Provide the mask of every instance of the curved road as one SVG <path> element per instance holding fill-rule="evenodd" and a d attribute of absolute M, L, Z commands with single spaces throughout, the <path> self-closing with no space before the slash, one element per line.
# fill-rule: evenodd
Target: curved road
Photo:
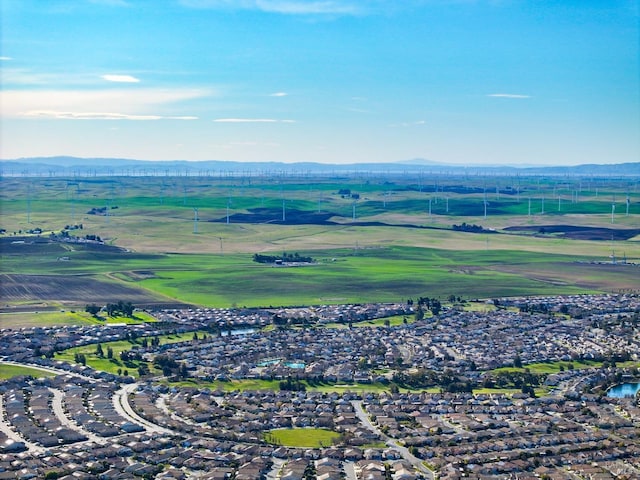
<path fill-rule="evenodd" d="M 173 435 L 171 431 L 147 420 L 138 415 L 129 404 L 128 396 L 138 388 L 139 384 L 135 383 L 125 385 L 119 390 L 114 393 L 113 400 L 114 407 L 118 413 L 125 419 L 142 427 L 146 430 L 155 433 Z M 77 373 L 59 369 L 26 363 L 22 363 L 5 361 L 0 361 L 0 363 L 11 365 L 27 367 L 59 375 L 69 375 L 79 377 L 95 383 L 95 378 L 84 376 Z M 63 421 L 66 417 L 61 407 L 54 413 Z M 0 427 L 8 434 L 6 430 L 13 431 L 0 419 Z M 7 435 L 14 440 L 24 442 L 14 431 L 12 436 Z M 82 431 L 82 433 L 91 438 L 91 433 Z M 27 447 L 31 450 L 32 445 L 26 442 Z M 61 403 L 61 398 L 53 403 L 55 404 Z M 0 414 L 2 414 L 1 401 L 0 397 Z M 75 426 L 76 431 L 79 427 Z M 5 430 L 4 426 L 8 427 Z"/>
<path fill-rule="evenodd" d="M 366 428 L 380 436 L 388 447 L 399 452 L 403 459 L 407 460 L 417 470 L 421 473 L 429 480 L 434 480 L 434 474 L 430 469 L 426 467 L 422 461 L 410 453 L 408 449 L 398 444 L 396 440 L 384 434 L 370 421 L 369 417 L 362 407 L 362 401 L 355 400 L 350 402 L 354 407 L 356 415 Z"/>
<path fill-rule="evenodd" d="M 125 385 L 119 390 L 114 393 L 113 402 L 116 412 L 131 422 L 140 425 L 148 431 L 154 433 L 161 434 L 174 435 L 172 431 L 147 420 L 137 414 L 133 409 L 129 403 L 129 394 L 133 393 L 140 385 L 136 383 Z"/>
<path fill-rule="evenodd" d="M 14 431 L 12 427 L 5 421 L 5 413 L 3 405 L 3 395 L 0 394 L 0 430 L 11 440 L 18 443 L 23 443 L 26 447 L 31 453 L 36 454 L 42 453 L 46 450 L 40 446 L 30 442 L 24 438 Z"/>
<path fill-rule="evenodd" d="M 80 427 L 66 416 L 63 405 L 64 392 L 53 388 L 49 388 L 53 395 L 52 406 L 53 413 L 58 419 L 62 425 L 83 435 L 89 440 L 97 444 L 103 444 L 108 443 L 106 439 L 98 436 L 91 432 L 85 429 Z"/>

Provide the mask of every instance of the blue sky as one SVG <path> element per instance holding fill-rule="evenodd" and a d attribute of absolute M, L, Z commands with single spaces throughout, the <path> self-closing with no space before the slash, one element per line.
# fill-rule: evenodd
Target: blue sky
<path fill-rule="evenodd" d="M 418 158 L 457 164 L 561 165 L 632 162 L 640 160 L 640 78 L 639 13 L 637 0 L 182 0 L 1 0 L 1 155 L 3 159 L 33 156 L 117 157 L 159 160 L 313 161 L 327 163 L 389 162 Z"/>

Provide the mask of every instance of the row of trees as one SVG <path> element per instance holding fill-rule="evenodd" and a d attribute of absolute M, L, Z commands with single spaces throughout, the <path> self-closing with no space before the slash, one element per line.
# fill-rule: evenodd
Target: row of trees
<path fill-rule="evenodd" d="M 259 263 L 275 263 L 278 261 L 289 263 L 313 263 L 314 259 L 309 256 L 302 256 L 297 253 L 290 254 L 284 251 L 281 256 L 275 255 L 265 255 L 257 253 L 253 255 L 253 261 Z"/>
<path fill-rule="evenodd" d="M 119 315 L 128 317 L 132 317 L 135 310 L 135 306 L 130 302 L 125 302 L 120 300 L 116 303 L 107 303 L 105 307 L 101 307 L 95 304 L 86 304 L 85 311 L 96 317 L 100 311 L 104 308 L 109 316 L 114 316 Z"/>
<path fill-rule="evenodd" d="M 415 310 L 415 318 L 417 321 L 424 319 L 425 309 L 429 309 L 434 316 L 438 315 L 442 309 L 442 305 L 439 299 L 435 298 L 423 297 L 419 297 L 417 301 L 417 306 Z M 411 299 L 407 300 L 408 305 L 414 305 L 414 301 Z"/>
<path fill-rule="evenodd" d="M 306 391 L 306 385 L 298 379 L 294 380 L 289 375 L 286 380 L 279 382 L 279 389 L 283 391 Z"/>
<path fill-rule="evenodd" d="M 164 377 L 176 376 L 184 379 L 189 377 L 187 366 L 183 363 L 179 363 L 174 359 L 169 356 L 164 354 L 160 354 L 155 357 L 153 361 L 154 366 L 162 370 Z"/>
<path fill-rule="evenodd" d="M 461 223 L 463 224 L 458 225 L 454 224 L 452 227 L 454 231 L 461 231 L 465 232 L 478 233 L 483 232 L 485 231 L 483 227 L 479 225 L 473 224 L 468 224 L 465 222 Z"/>

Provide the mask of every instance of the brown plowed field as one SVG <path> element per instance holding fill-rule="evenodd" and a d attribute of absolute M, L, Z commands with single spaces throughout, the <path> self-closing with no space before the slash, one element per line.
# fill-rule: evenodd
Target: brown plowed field
<path fill-rule="evenodd" d="M 92 276 L 84 275 L 62 276 L 48 275 L 0 274 L 0 298 L 3 304 L 31 302 L 51 302 L 70 303 L 82 305 L 89 303 L 100 303 L 114 302 L 120 300 L 138 305 L 145 304 L 156 304 L 165 300 L 141 289 L 133 288 L 116 283 L 100 280 Z"/>
<path fill-rule="evenodd" d="M 612 240 L 619 241 L 629 240 L 640 234 L 640 229 L 621 229 L 597 227 L 592 227 L 568 225 L 540 225 L 538 226 L 515 226 L 504 228 L 505 231 L 515 231 L 530 232 L 538 235 L 553 234 L 560 237 L 568 238 L 578 240 L 610 241 Z"/>

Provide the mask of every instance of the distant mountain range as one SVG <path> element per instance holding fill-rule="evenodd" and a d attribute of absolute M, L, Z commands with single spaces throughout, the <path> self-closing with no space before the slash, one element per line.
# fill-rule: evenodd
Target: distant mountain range
<path fill-rule="evenodd" d="M 398 174 L 416 172 L 439 174 L 477 174 L 500 175 L 600 176 L 616 177 L 625 176 L 640 176 L 640 162 L 615 164 L 588 164 L 573 166 L 457 165 L 440 163 L 424 159 L 413 159 L 391 163 L 324 164 L 309 162 L 290 163 L 276 162 L 241 162 L 212 160 L 208 161 L 151 161 L 115 158 L 83 158 L 66 156 L 40 157 L 0 160 L 0 174 L 7 176 L 38 175 L 54 176 L 135 175 L 221 175 L 226 173 L 241 174 L 275 174 L 279 173 L 300 174 L 326 174 L 381 173 Z"/>

